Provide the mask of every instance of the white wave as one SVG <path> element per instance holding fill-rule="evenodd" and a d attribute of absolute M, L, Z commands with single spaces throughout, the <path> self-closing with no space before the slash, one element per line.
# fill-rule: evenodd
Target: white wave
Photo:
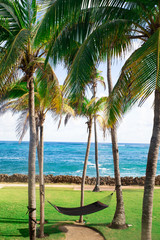
<path fill-rule="evenodd" d="M 107 173 L 109 169 L 103 168 L 99 168 L 100 172 L 104 174 L 105 173 Z"/>
<path fill-rule="evenodd" d="M 123 168 L 121 169 L 131 171 L 137 169 L 135 168 Z"/>
<path fill-rule="evenodd" d="M 82 173 L 82 170 L 77 170 L 76 173 Z"/>
<path fill-rule="evenodd" d="M 75 160 L 69 159 L 65 159 L 67 160 L 61 160 L 61 162 L 73 162 L 77 163 L 78 162 L 82 162 L 80 160 L 76 159 L 77 160 L 73 159 Z"/>
<path fill-rule="evenodd" d="M 50 174 L 55 174 L 57 172 L 53 171 L 49 171 L 49 174 L 48 171 L 46 171 L 43 173 L 47 175 Z"/>
<path fill-rule="evenodd" d="M 95 168 L 95 165 L 90 165 L 89 168 Z"/>
<path fill-rule="evenodd" d="M 2 156 L 4 157 L 0 157 L 0 159 L 14 160 L 21 160 L 26 158 L 22 157 L 14 157 Z"/>
<path fill-rule="evenodd" d="M 88 165 L 91 166 L 95 166 L 95 163 L 93 163 L 89 161 L 88 160 Z"/>

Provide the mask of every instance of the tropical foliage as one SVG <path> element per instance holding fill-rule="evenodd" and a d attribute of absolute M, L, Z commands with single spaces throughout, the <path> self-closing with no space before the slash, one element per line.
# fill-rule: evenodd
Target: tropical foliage
<path fill-rule="evenodd" d="M 41 62 L 42 55 L 47 56 L 45 66 L 47 66 L 47 61 L 51 60 L 55 65 L 58 61 L 62 61 L 66 55 L 71 53 L 78 42 L 78 49 L 73 58 L 68 76 L 65 82 L 65 95 L 71 98 L 73 103 L 79 102 L 81 106 L 85 92 L 86 85 L 89 84 L 93 71 L 97 63 L 105 59 L 107 55 L 114 57 L 120 56 L 128 50 L 134 40 L 138 39 L 141 45 L 128 59 L 122 69 L 120 77 L 110 97 L 110 101 L 107 103 L 106 114 L 109 118 L 109 124 L 113 124 L 120 119 L 124 112 L 134 105 L 138 100 L 140 105 L 153 93 L 155 94 L 154 121 L 153 130 L 148 157 L 146 172 L 146 178 L 143 203 L 142 224 L 142 240 L 151 240 L 152 216 L 153 194 L 156 169 L 158 155 L 160 142 L 160 82 L 159 78 L 160 60 L 160 3 L 156 0 L 152 1 L 146 0 L 70 0 L 58 0 L 44 1 L 45 14 L 41 22 L 37 22 L 43 12 L 37 15 L 38 6 L 35 0 L 14 1 L 8 0 L 1 0 L 0 5 L 0 93 L 2 95 L 6 90 L 9 84 L 19 78 L 26 82 L 29 89 L 29 98 L 28 102 L 30 129 L 29 172 L 29 202 L 28 200 L 30 234 L 31 238 L 35 239 L 36 230 L 35 223 L 36 218 L 35 193 L 35 166 L 36 144 L 36 132 L 34 90 L 34 72 L 45 67 Z"/>
<path fill-rule="evenodd" d="M 94 24 L 88 30 L 87 35 L 79 49 L 76 55 L 66 82 L 67 90 L 67 94 L 73 94 L 76 92 L 77 97 L 80 89 L 82 90 L 90 78 L 92 69 L 99 59 L 101 59 L 108 53 L 112 56 L 116 56 L 121 54 L 126 51 L 132 42 L 136 39 L 140 40 L 142 45 L 128 60 L 122 69 L 122 73 L 113 93 L 111 100 L 114 104 L 111 103 L 110 115 L 112 121 L 119 118 L 121 111 L 122 113 L 140 99 L 141 99 L 140 104 L 143 103 L 155 90 L 155 115 L 153 135 L 148 156 L 148 161 L 146 173 L 146 181 L 144 195 L 142 222 L 142 239 L 151 239 L 151 226 L 154 182 L 155 176 L 158 153 L 159 139 L 159 129 L 159 108 L 158 104 L 159 94 L 159 24 L 159 15 L 160 7 L 158 1 L 149 1 L 145 0 L 139 1 L 135 0 L 119 1 L 108 1 L 106 0 L 98 2 L 99 6 L 97 9 L 95 1 L 91 0 L 89 10 L 93 7 L 92 15 Z M 62 37 L 70 36 L 70 39 L 75 39 L 75 32 L 65 31 L 65 33 Z M 77 24 L 78 34 L 80 33 L 80 25 Z"/>
<path fill-rule="evenodd" d="M 1 32 L 0 37 L 0 82 L 0 91 L 2 95 L 5 92 L 9 84 L 16 79 L 23 78 L 23 82 L 27 82 L 27 88 L 29 88 L 29 101 L 28 101 L 30 133 L 29 161 L 28 176 L 29 177 L 28 190 L 29 197 L 28 200 L 29 220 L 30 238 L 35 240 L 36 236 L 36 211 L 35 188 L 35 168 L 36 146 L 36 130 L 34 98 L 34 74 L 37 69 L 38 68 L 42 70 L 43 66 L 41 62 L 42 56 L 45 56 L 48 48 L 48 44 L 46 41 L 44 44 L 40 43 L 35 46 L 34 42 L 39 24 L 39 20 L 41 13 L 39 15 L 37 11 L 38 7 L 36 0 L 30 0 L 20 1 L 4 0 L 0 2 L 0 28 Z M 52 29 L 55 30 L 56 34 L 56 29 Z"/>
<path fill-rule="evenodd" d="M 62 93 L 57 79 L 53 71 L 49 65 L 48 65 L 44 72 L 39 68 L 36 73 L 36 78 L 34 78 L 35 92 L 35 110 L 36 122 L 37 144 L 37 149 L 39 165 L 39 175 L 40 181 L 39 179 L 40 191 L 40 237 L 44 237 L 44 207 L 45 199 L 43 169 L 43 161 L 44 163 L 43 155 L 44 141 L 43 139 L 44 123 L 47 113 L 50 112 L 56 121 L 60 118 L 59 123 L 60 124 L 63 113 L 68 114 L 74 115 L 74 110 L 65 103 L 67 102 L 63 100 Z M 19 81 L 11 85 L 3 97 L 3 104 L 1 101 L 0 114 L 4 113 L 10 109 L 13 113 L 21 113 L 18 122 L 16 129 L 19 137 L 19 141 L 21 142 L 29 126 L 28 96 L 29 94 L 26 82 L 21 82 Z"/>
<path fill-rule="evenodd" d="M 93 98 L 90 100 L 89 100 L 86 98 L 85 97 L 81 104 L 81 108 L 80 112 L 77 112 L 77 115 L 87 118 L 87 123 L 86 121 L 88 133 L 88 138 L 86 152 L 84 164 L 82 177 L 81 188 L 81 207 L 84 206 L 84 188 L 86 175 L 88 160 L 90 148 L 91 141 L 92 127 L 94 117 L 97 116 L 97 118 L 100 114 L 100 110 L 101 112 L 103 109 L 103 98 L 102 98 L 97 101 L 95 100 L 97 99 Z M 83 222 L 83 217 L 81 214 L 79 222 Z"/>
<path fill-rule="evenodd" d="M 7 87 L 7 84 L 16 79 L 21 75 L 21 79 L 23 76 L 23 81 L 27 82 L 27 85 L 29 89 L 29 112 L 30 134 L 28 173 L 29 180 L 28 185 L 28 199 L 29 221 L 30 238 L 35 240 L 36 236 L 36 216 L 35 183 L 35 168 L 36 146 L 36 129 L 34 107 L 34 90 L 33 75 L 37 67 L 38 61 L 44 53 L 40 46 L 37 49 L 33 48 L 33 40 L 35 36 L 37 25 L 36 17 L 37 15 L 37 5 L 35 0 L 31 1 L 15 1 L 5 0 L 0 2 L 0 8 L 1 22 L 0 24 L 2 32 L 0 41 L 1 43 L 0 66 L 1 86 L 1 92 L 5 91 Z"/>

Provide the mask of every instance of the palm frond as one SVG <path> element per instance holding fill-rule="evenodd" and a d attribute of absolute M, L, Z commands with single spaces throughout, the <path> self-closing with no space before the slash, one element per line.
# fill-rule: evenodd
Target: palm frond
<path fill-rule="evenodd" d="M 19 138 L 19 142 L 20 144 L 27 131 L 29 127 L 29 112 L 30 111 L 26 110 L 24 111 L 20 114 L 20 115 L 18 119 L 16 128 L 17 136 Z"/>
<path fill-rule="evenodd" d="M 104 77 L 100 75 L 101 71 L 98 71 L 96 72 L 95 81 L 101 84 L 104 88 L 104 91 L 106 89 L 106 85 L 104 79 Z"/>
<path fill-rule="evenodd" d="M 0 115 L 2 115 L 8 111 L 8 110 L 12 110 L 13 108 L 14 105 L 15 107 L 14 102 L 11 102 L 1 101 L 0 110 Z"/>
<path fill-rule="evenodd" d="M 71 115 L 70 114 L 66 114 L 64 122 L 65 126 L 66 126 L 68 122 L 71 117 Z"/>
<path fill-rule="evenodd" d="M 23 110 L 28 108 L 28 94 L 29 93 L 25 94 L 17 99 L 17 98 L 15 99 L 1 102 L 0 111 L 1 114 L 3 114 L 9 110 L 12 111 L 13 114 L 17 113 L 21 111 L 23 111 Z"/>
<path fill-rule="evenodd" d="M 14 69 L 12 68 L 8 70 L 5 72 L 5 76 L 3 75 L 0 76 L 0 99 L 3 99 L 4 95 L 6 95 L 6 93 L 10 88 L 10 84 L 15 83 L 17 81 L 18 75 L 18 69 L 16 65 Z"/>
<path fill-rule="evenodd" d="M 6 39 L 8 39 L 10 35 L 9 25 L 8 20 L 7 20 L 2 17 L 0 17 L 0 45 L 4 46 L 3 45 L 5 44 Z M 2 49 L 4 48 L 0 48 Z"/>
<path fill-rule="evenodd" d="M 107 115 L 102 114 L 97 116 L 96 117 L 96 118 L 101 130 L 103 131 L 103 136 L 105 140 L 106 134 L 107 129 L 109 132 L 110 126 L 108 124 L 108 120 L 106 116 Z"/>
<path fill-rule="evenodd" d="M 88 37 L 83 43 L 80 47 L 75 57 L 72 65 L 71 70 L 65 82 L 65 91 L 67 96 L 72 95 L 77 97 L 78 100 L 84 92 L 85 87 L 90 79 L 94 68 L 98 60 L 102 58 L 102 57 L 107 51 L 111 52 L 112 50 L 112 55 L 116 56 L 120 54 L 126 50 L 129 46 L 130 40 L 125 34 L 127 32 L 128 26 L 126 26 L 124 21 L 115 21 L 106 23 L 101 26 L 97 27 Z"/>
<path fill-rule="evenodd" d="M 145 43 L 130 56 L 123 67 L 118 81 L 111 95 L 110 100 L 108 105 L 109 113 L 105 113 L 110 115 L 109 122 L 115 122 L 121 119 L 121 116 L 129 109 L 138 101 L 141 106 L 145 101 L 155 90 L 160 88 L 160 47 L 159 49 L 160 43 L 160 31 L 159 29 L 148 39 L 149 40 Z"/>
<path fill-rule="evenodd" d="M 37 0 L 32 0 L 31 4 L 32 8 L 31 6 L 32 12 L 32 23 L 35 24 L 35 23 L 37 19 L 36 20 L 37 16 L 37 11 L 38 7 L 36 1 Z"/>
<path fill-rule="evenodd" d="M 5 94 L 2 99 L 3 100 L 15 99 L 21 97 L 25 94 L 28 94 L 27 84 L 26 82 L 22 82 L 21 80 L 21 82 L 17 81 L 16 83 L 13 83 L 9 85 L 7 89 Z"/>
<path fill-rule="evenodd" d="M 48 2 L 49 1 L 43 1 L 43 4 L 45 4 L 46 10 L 46 12 L 40 25 L 39 26 L 39 27 L 35 41 L 36 44 L 38 44 L 46 39 L 47 39 L 50 34 L 55 28 L 58 25 L 65 25 L 63 24 L 67 22 L 69 23 L 73 18 L 73 16 L 79 14 L 80 10 L 88 7 L 90 1 L 89 0 L 85 0 L 85 5 L 83 0 L 67 0 L 69 1 L 61 0 L 51 0 L 49 3 Z M 46 4 L 47 2 L 48 4 L 48 6 L 46 6 Z M 101 2 L 98 0 L 97 0 L 97 2 Z"/>
<path fill-rule="evenodd" d="M 37 75 L 37 83 L 38 93 L 40 97 L 40 98 L 44 100 L 44 105 L 46 109 L 48 105 L 48 110 L 52 104 L 52 109 L 53 107 L 53 99 L 58 99 L 58 97 L 60 102 L 61 100 L 61 91 L 58 80 L 53 70 L 49 64 L 48 63 L 45 69 L 44 66 L 44 62 L 39 65 L 39 66 L 36 73 Z M 57 107 L 57 104 L 56 105 Z"/>
<path fill-rule="evenodd" d="M 58 25 L 56 29 L 54 29 L 53 33 L 50 33 L 51 37 L 49 41 L 48 52 L 46 60 L 47 63 L 48 59 L 53 62 L 54 66 L 55 65 L 60 61 L 64 60 L 68 55 L 72 54 L 77 51 L 77 49 L 81 43 L 85 40 L 89 33 L 92 32 L 92 26 L 94 25 L 94 21 L 93 23 L 90 18 L 91 14 L 91 11 L 82 11 L 80 15 L 78 14 L 72 18 L 73 19 L 69 22 L 64 22 L 63 26 Z"/>
<path fill-rule="evenodd" d="M 5 0 L 1 0 L 0 5 L 0 16 L 3 17 L 4 20 L 9 20 L 9 28 L 10 32 L 17 32 L 19 31 L 21 27 L 20 22 L 18 18 L 17 13 L 15 7 L 15 3 L 13 1 Z"/>
<path fill-rule="evenodd" d="M 0 62 L 0 75 L 5 74 L 5 70 L 6 71 L 11 68 L 16 64 L 17 64 L 17 61 L 21 54 L 23 55 L 23 53 L 25 49 L 28 39 L 30 35 L 30 31 L 25 29 L 21 29 L 15 37 L 14 35 L 12 42 L 10 46 L 8 46 L 6 54 L 3 57 Z"/>
<path fill-rule="evenodd" d="M 36 21 L 37 9 L 37 5 L 35 0 L 30 1 L 26 0 L 18 0 L 14 1 L 14 8 L 16 12 L 17 17 L 21 25 L 21 28 L 31 29 L 32 23 L 33 25 Z"/>
<path fill-rule="evenodd" d="M 75 112 L 73 108 L 64 102 L 63 109 L 63 114 L 69 114 L 74 117 L 75 116 Z"/>

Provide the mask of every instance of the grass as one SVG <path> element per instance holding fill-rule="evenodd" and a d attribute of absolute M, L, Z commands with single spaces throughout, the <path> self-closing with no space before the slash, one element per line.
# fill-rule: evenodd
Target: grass
<path fill-rule="evenodd" d="M 86 225 L 98 229 L 104 236 L 107 240 L 120 240 L 124 239 L 133 240 L 139 240 L 141 233 L 141 220 L 142 206 L 143 190 L 137 189 L 131 190 L 123 190 L 124 203 L 125 205 L 126 221 L 128 224 L 132 224 L 132 226 L 124 230 L 116 230 L 108 228 L 106 225 L 111 222 L 114 214 L 116 204 L 115 193 L 114 195 L 109 208 L 99 212 L 89 215 L 83 217 L 86 222 Z M 10 239 L 14 240 L 29 239 L 28 226 L 28 215 L 26 215 L 27 209 L 27 193 L 28 195 L 27 187 L 8 187 L 0 189 L 0 240 Z M 50 234 L 46 239 L 53 239 L 60 240 L 65 239 L 64 233 L 60 232 L 56 223 L 60 224 L 66 221 L 74 221 L 78 219 L 78 217 L 62 215 L 55 210 L 51 205 L 46 202 L 45 209 L 45 218 L 48 222 L 45 226 L 45 233 Z M 46 188 L 46 198 L 53 203 L 60 206 L 75 207 L 79 205 L 80 199 L 80 192 L 65 188 Z M 156 189 L 154 193 L 153 225 L 152 230 L 152 240 L 160 240 L 160 220 L 159 222 L 160 205 L 159 198 L 160 190 Z M 108 195 L 111 192 L 106 192 L 94 193 L 90 191 L 85 191 L 85 204 L 101 199 Z M 37 188 L 37 220 L 39 220 L 39 192 Z"/>

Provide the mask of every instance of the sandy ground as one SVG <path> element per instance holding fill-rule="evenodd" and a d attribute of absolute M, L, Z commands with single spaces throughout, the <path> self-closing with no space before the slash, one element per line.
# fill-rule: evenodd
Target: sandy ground
<path fill-rule="evenodd" d="M 65 232 L 66 237 L 65 240 L 104 240 L 104 237 L 99 233 L 90 228 L 82 226 L 70 225 L 62 225 L 64 226 L 60 226 L 59 229 L 64 232 Z"/>
<path fill-rule="evenodd" d="M 81 188 L 80 183 L 79 185 L 77 184 L 45 184 L 45 187 L 62 188 L 69 188 L 75 190 L 80 190 Z M 27 183 L 0 183 L 0 188 L 7 187 L 26 187 L 28 186 Z M 100 190 L 103 191 L 113 191 L 115 187 L 114 186 L 104 185 L 106 186 L 102 185 L 104 186 L 100 186 Z M 130 186 L 122 186 L 122 189 L 142 189 L 145 187 L 141 186 L 134 185 Z M 94 186 L 92 185 L 85 185 L 85 190 L 93 190 Z M 159 186 L 155 186 L 155 189 L 160 189 L 160 187 Z M 37 187 L 40 185 L 36 184 Z"/>

